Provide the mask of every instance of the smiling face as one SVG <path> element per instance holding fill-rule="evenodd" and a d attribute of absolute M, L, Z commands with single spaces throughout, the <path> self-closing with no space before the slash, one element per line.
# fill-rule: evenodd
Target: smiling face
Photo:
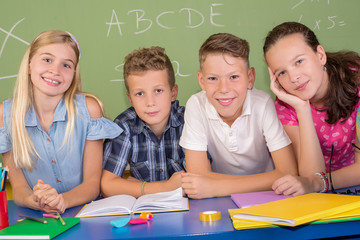
<path fill-rule="evenodd" d="M 59 44 L 52 44 L 44 46 L 38 49 L 30 61 L 29 67 L 29 71 L 33 85 L 34 96 L 36 97 L 40 96 L 61 98 L 66 91 L 70 86 L 73 80 L 75 72 L 76 56 L 72 48 L 67 44 L 61 43 Z"/>
<path fill-rule="evenodd" d="M 176 84 L 171 90 L 168 78 L 167 70 L 149 70 L 142 73 L 129 75 L 127 79 L 129 91 L 127 94 L 129 100 L 132 106 L 134 107 L 137 114 L 152 130 L 156 135 L 160 138 L 167 124 L 171 109 L 171 102 L 176 100 L 178 88 Z"/>
<path fill-rule="evenodd" d="M 280 84 L 287 92 L 300 98 L 303 100 L 310 100 L 310 102 L 317 104 L 326 95 L 328 80 L 328 74 L 322 69 L 326 62 L 326 54 L 323 48 L 319 45 L 316 52 L 308 45 L 306 43 L 302 35 L 296 33 L 287 36 L 279 40 L 273 45 L 269 49 L 266 53 L 265 57 L 269 67 L 275 75 Z"/>
<path fill-rule="evenodd" d="M 247 90 L 252 88 L 255 80 L 255 72 L 253 68 L 248 69 L 248 64 L 241 57 L 234 57 L 228 54 L 208 54 L 203 63 L 201 72 L 198 72 L 198 79 L 201 87 L 206 93 L 207 98 L 214 107 L 224 122 L 231 126 L 234 121 L 241 115 L 244 101 L 245 101 Z"/>

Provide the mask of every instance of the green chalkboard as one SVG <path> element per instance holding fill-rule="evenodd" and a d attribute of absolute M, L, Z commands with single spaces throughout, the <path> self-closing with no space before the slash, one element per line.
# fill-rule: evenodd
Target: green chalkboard
<path fill-rule="evenodd" d="M 37 34 L 45 30 L 56 29 L 70 31 L 79 41 L 82 53 L 81 60 L 81 71 L 83 78 L 83 89 L 99 96 L 104 104 L 107 115 L 112 119 L 129 106 L 122 78 L 122 66 L 124 57 L 134 49 L 156 45 L 164 47 L 174 65 L 179 92 L 178 98 L 181 105 L 185 105 L 188 98 L 200 89 L 195 75 L 199 67 L 198 60 L 198 50 L 203 41 L 211 34 L 221 32 L 228 32 L 246 39 L 250 42 L 250 63 L 256 70 L 256 87 L 269 92 L 269 84 L 267 70 L 262 53 L 262 46 L 266 33 L 274 26 L 284 21 L 300 21 L 315 31 L 326 50 L 348 49 L 360 52 L 360 0 L 193 0 L 61 0 L 0 0 L 0 100 L 11 97 L 13 86 L 19 65 L 27 46 Z"/>

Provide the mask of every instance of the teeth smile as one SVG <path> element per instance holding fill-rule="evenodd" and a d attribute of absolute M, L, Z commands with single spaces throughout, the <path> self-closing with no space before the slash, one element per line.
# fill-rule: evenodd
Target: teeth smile
<path fill-rule="evenodd" d="M 219 99 L 220 102 L 222 102 L 226 103 L 231 101 L 231 99 Z"/>
<path fill-rule="evenodd" d="M 57 81 L 52 80 L 47 78 L 43 78 L 44 80 L 50 83 L 59 84 L 59 82 Z"/>

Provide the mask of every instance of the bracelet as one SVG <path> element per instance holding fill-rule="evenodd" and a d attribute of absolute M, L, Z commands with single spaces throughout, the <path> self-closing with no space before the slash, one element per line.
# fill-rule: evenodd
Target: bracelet
<path fill-rule="evenodd" d="M 144 192 L 144 186 L 146 183 L 146 181 L 144 181 L 141 186 L 141 195 L 142 195 L 146 194 Z"/>
<path fill-rule="evenodd" d="M 328 191 L 329 189 L 329 181 L 327 175 L 323 172 L 319 172 L 314 174 L 320 176 L 321 180 L 322 179 L 324 186 L 323 190 L 320 191 L 320 193 L 323 193 Z"/>

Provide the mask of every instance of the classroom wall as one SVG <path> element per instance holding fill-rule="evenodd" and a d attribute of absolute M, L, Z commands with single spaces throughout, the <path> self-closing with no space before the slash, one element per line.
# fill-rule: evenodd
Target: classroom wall
<path fill-rule="evenodd" d="M 325 49 L 332 51 L 346 49 L 360 52 L 360 1 L 356 0 L 202 0 L 64 0 L 0 0 L 0 101 L 10 98 L 20 62 L 28 45 L 40 32 L 51 29 L 69 30 L 78 40 L 81 48 L 81 71 L 83 79 L 83 90 L 94 93 L 102 99 L 108 117 L 112 119 L 129 106 L 125 91 L 122 74 L 122 66 L 125 56 L 134 49 L 156 45 L 164 47 L 173 62 L 179 91 L 178 99 L 181 105 L 185 105 L 188 98 L 200 90 L 195 73 L 199 69 L 198 58 L 198 50 L 203 41 L 212 33 L 228 32 L 248 40 L 250 44 L 250 63 L 256 70 L 255 86 L 269 92 L 269 83 L 267 70 L 262 53 L 262 45 L 267 32 L 282 21 L 297 21 L 305 24 L 314 30 Z"/>

